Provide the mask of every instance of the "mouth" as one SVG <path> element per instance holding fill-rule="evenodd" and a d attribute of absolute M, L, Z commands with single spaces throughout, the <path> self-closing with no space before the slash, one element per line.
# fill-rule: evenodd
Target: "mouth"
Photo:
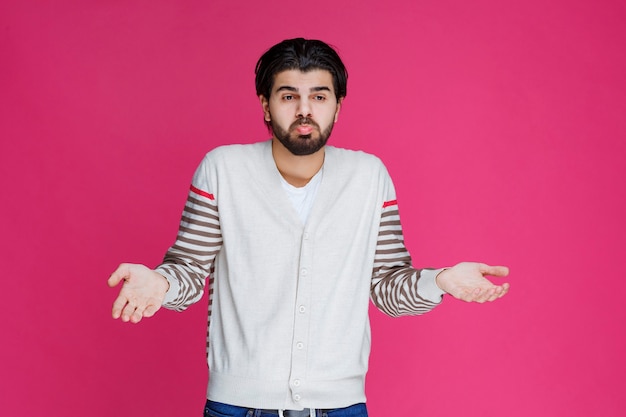
<path fill-rule="evenodd" d="M 315 122 L 311 119 L 307 117 L 301 118 L 291 125 L 291 129 L 295 131 L 299 136 L 304 137 L 310 136 L 313 132 L 314 129 L 319 128 Z"/>
<path fill-rule="evenodd" d="M 298 134 L 302 136 L 311 134 L 313 130 L 313 128 L 311 125 L 305 124 L 300 124 L 295 129 Z"/>

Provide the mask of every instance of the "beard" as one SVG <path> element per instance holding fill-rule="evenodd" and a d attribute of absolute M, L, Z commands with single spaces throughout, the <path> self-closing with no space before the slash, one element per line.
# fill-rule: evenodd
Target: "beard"
<path fill-rule="evenodd" d="M 280 126 L 276 124 L 272 120 L 271 125 L 274 136 L 279 140 L 282 145 L 294 155 L 301 156 L 310 155 L 322 149 L 326 144 L 331 134 L 334 124 L 332 122 L 323 132 L 316 122 L 309 118 L 301 118 L 290 125 L 289 129 L 285 130 Z M 314 129 L 310 134 L 304 135 L 299 135 L 296 129 L 301 125 L 309 125 Z"/>

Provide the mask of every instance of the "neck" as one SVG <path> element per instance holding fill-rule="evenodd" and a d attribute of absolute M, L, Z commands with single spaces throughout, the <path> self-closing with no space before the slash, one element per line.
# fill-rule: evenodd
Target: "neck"
<path fill-rule="evenodd" d="M 280 173 L 287 182 L 295 187 L 304 187 L 321 168 L 324 161 L 325 149 L 323 148 L 313 154 L 300 156 L 293 154 L 287 149 L 275 138 L 272 139 L 272 154 L 277 168 Z"/>

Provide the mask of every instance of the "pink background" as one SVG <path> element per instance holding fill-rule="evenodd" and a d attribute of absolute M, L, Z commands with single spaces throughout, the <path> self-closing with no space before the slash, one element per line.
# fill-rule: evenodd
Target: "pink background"
<path fill-rule="evenodd" d="M 106 278 L 120 261 L 156 265 L 174 238 L 191 175 L 204 153 L 219 144 L 260 141 L 267 138 L 253 84 L 253 67 L 260 54 L 273 43 L 295 36 L 320 38 L 337 46 L 350 71 L 349 93 L 332 139 L 333 145 L 370 151 L 383 158 L 396 182 L 407 243 L 417 266 L 444 266 L 468 259 L 511 266 L 511 294 L 496 304 L 470 305 L 451 299 L 426 317 L 391 319 L 372 309 L 374 342 L 367 388 L 371 416 L 622 416 L 626 414 L 624 272 L 626 180 L 626 7 L 624 1 L 463 0 L 349 1 L 65 1 L 3 1 L 0 7 L 0 159 L 2 284 L 0 366 L 0 414 L 4 416 L 201 416 L 207 373 L 204 356 L 206 299 L 183 314 L 165 311 L 135 327 L 110 319 L 110 306 L 118 290 L 107 289 Z"/>

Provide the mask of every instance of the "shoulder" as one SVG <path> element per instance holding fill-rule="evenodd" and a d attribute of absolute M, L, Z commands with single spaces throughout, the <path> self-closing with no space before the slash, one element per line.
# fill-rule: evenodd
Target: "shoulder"
<path fill-rule="evenodd" d="M 236 167 L 242 167 L 256 165 L 262 162 L 269 151 L 269 142 L 265 141 L 251 144 L 238 144 L 224 145 L 214 148 L 207 153 L 202 160 L 200 165 L 207 169 L 211 167 L 216 169 L 227 168 L 233 169 Z"/>
<path fill-rule="evenodd" d="M 330 162 L 347 170 L 366 170 L 373 173 L 376 172 L 380 172 L 387 173 L 386 167 L 379 157 L 369 153 L 359 150 L 353 150 L 328 146 L 326 149 L 326 154 Z"/>
<path fill-rule="evenodd" d="M 379 165 L 383 165 L 382 161 L 376 156 L 372 154 L 359 150 L 354 150 L 329 146 L 327 146 L 326 149 L 327 154 L 339 160 L 347 160 L 367 164 Z"/>
<path fill-rule="evenodd" d="M 210 151 L 205 155 L 205 160 L 212 160 L 216 161 L 221 160 L 237 160 L 241 158 L 247 158 L 252 159 L 256 157 L 261 157 L 267 149 L 269 145 L 268 140 L 251 144 L 234 144 L 218 146 Z"/>

